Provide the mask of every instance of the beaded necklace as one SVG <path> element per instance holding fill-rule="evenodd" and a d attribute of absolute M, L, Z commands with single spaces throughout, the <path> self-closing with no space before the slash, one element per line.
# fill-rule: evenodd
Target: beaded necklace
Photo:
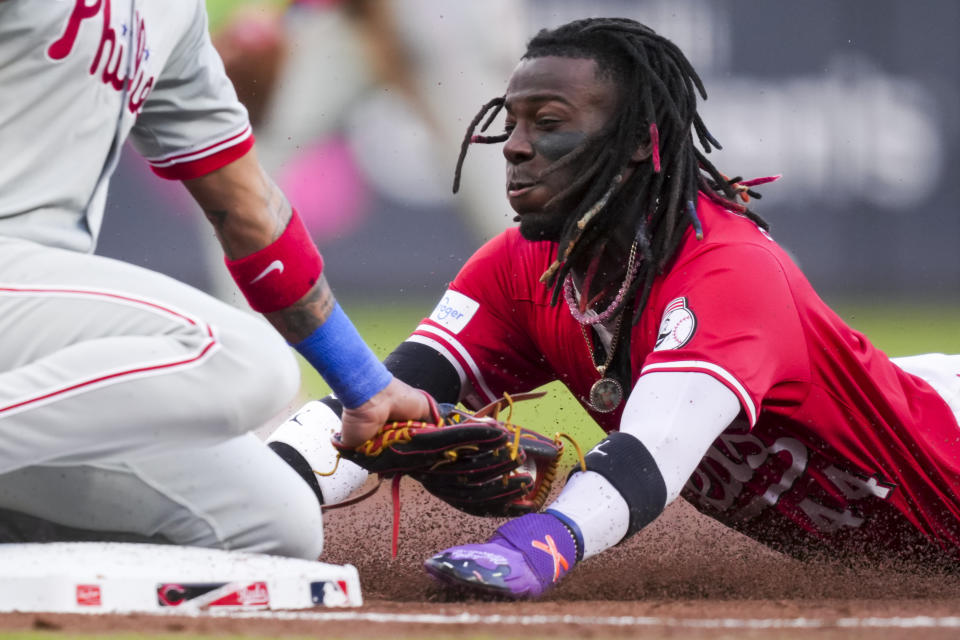
<path fill-rule="evenodd" d="M 572 315 L 578 322 L 593 364 L 601 378 L 591 386 L 588 400 L 591 407 L 599 413 L 608 413 L 616 409 L 623 400 L 624 394 L 622 385 L 614 378 L 606 376 L 606 372 L 613 360 L 625 314 L 620 308 L 627 290 L 638 272 L 638 263 L 636 256 L 638 245 L 634 241 L 629 255 L 625 279 L 613 301 L 601 314 L 589 315 L 580 310 L 574 291 L 572 277 L 569 273 L 564 283 L 564 296 Z M 613 332 L 605 361 L 600 364 L 596 363 L 592 342 L 587 332 L 587 327 L 603 323 L 619 311 L 619 315 Z M 586 289 L 592 278 L 588 277 Z M 589 295 L 585 290 L 582 295 Z"/>
<path fill-rule="evenodd" d="M 612 317 L 621 304 L 626 293 L 636 276 L 640 263 L 636 259 L 637 245 L 635 241 L 631 247 L 628 261 L 626 277 L 614 299 L 604 311 L 590 317 L 580 310 L 574 292 L 572 274 L 568 273 L 564 282 L 564 297 L 573 316 L 581 325 L 592 325 L 605 322 Z M 589 295 L 585 290 L 584 295 Z"/>

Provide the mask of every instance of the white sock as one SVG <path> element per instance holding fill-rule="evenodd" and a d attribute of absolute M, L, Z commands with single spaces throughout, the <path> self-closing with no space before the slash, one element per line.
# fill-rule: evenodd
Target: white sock
<path fill-rule="evenodd" d="M 607 479 L 593 471 L 573 473 L 556 500 L 548 508 L 560 512 L 572 520 L 580 529 L 584 542 L 583 559 L 591 557 L 619 543 L 626 534 L 629 523 L 629 509 L 625 500 Z"/>
<path fill-rule="evenodd" d="M 354 463 L 343 459 L 337 460 L 337 452 L 331 442 L 331 437 L 340 431 L 341 422 L 334 411 L 321 401 L 310 401 L 272 433 L 266 442 L 282 442 L 292 447 L 303 456 L 315 472 L 328 473 L 336 468 L 336 472 L 331 476 L 316 475 L 326 505 L 336 504 L 343 501 L 364 484 L 368 476 L 368 472 Z"/>

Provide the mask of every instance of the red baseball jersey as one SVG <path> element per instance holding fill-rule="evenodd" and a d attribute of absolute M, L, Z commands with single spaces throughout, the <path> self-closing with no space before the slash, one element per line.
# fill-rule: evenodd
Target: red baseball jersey
<path fill-rule="evenodd" d="M 828 308 L 784 250 L 754 223 L 701 197 L 697 208 L 705 236 L 699 242 L 689 230 L 667 272 L 656 280 L 648 304 L 631 334 L 632 384 L 642 375 L 660 371 L 702 372 L 713 376 L 739 397 L 741 416 L 713 443 L 681 494 L 704 513 L 760 541 L 789 552 L 836 551 L 882 557 L 924 548 L 960 556 L 960 430 L 949 406 L 926 382 L 903 371 Z M 559 378 L 607 432 L 618 428 L 623 406 L 608 415 L 594 412 L 585 400 L 598 376 L 579 325 L 564 304 L 550 306 L 550 292 L 538 279 L 555 257 L 555 243 L 526 241 L 512 228 L 487 243 L 466 263 L 435 310 L 410 337 L 441 352 L 473 387 L 466 404 L 481 405 L 503 394 L 530 390 Z"/>

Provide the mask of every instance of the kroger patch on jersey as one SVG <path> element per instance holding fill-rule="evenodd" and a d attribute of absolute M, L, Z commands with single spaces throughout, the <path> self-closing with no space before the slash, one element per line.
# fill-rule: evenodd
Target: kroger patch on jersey
<path fill-rule="evenodd" d="M 656 351 L 680 348 L 689 342 L 695 332 L 697 324 L 696 317 L 691 309 L 687 305 L 686 297 L 680 297 L 675 299 L 668 304 L 663 314 L 654 350 Z"/>
<path fill-rule="evenodd" d="M 438 304 L 429 317 L 429 319 L 439 324 L 454 334 L 459 333 L 467 324 L 479 308 L 479 303 L 456 291 L 447 290 Z"/>

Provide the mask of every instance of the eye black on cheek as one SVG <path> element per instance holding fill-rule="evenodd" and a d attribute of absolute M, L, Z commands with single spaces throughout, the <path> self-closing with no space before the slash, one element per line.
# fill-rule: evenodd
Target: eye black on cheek
<path fill-rule="evenodd" d="M 547 132 L 540 136 L 532 145 L 536 152 L 551 161 L 556 161 L 580 146 L 587 137 L 584 133 L 578 131 L 566 132 Z"/>

